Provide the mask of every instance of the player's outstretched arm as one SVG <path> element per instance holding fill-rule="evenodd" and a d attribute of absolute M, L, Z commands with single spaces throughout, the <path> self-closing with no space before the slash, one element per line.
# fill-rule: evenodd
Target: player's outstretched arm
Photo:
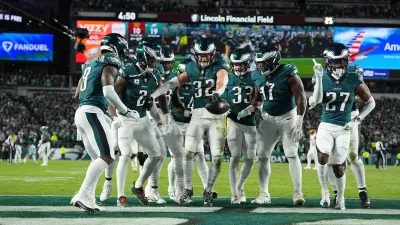
<path fill-rule="evenodd" d="M 179 75 L 173 78 L 167 82 L 158 87 L 150 96 L 150 97 L 154 99 L 158 97 L 163 94 L 167 93 L 168 90 L 172 89 L 188 82 L 189 80 L 188 74 L 185 72 L 184 72 Z"/>
<path fill-rule="evenodd" d="M 323 87 L 322 83 L 323 71 L 322 65 L 316 62 L 315 59 L 313 59 L 314 65 L 313 69 L 315 74 L 315 82 L 313 95 L 314 104 L 316 105 L 322 103 L 323 97 Z"/>
<path fill-rule="evenodd" d="M 169 112 L 169 105 L 168 100 L 164 92 L 163 94 L 162 94 L 158 97 L 159 105 L 159 106 L 161 110 L 164 114 L 168 114 Z M 158 85 L 160 88 L 163 84 L 162 81 L 158 81 Z"/>
<path fill-rule="evenodd" d="M 357 117 L 361 120 L 363 120 L 375 107 L 375 101 L 368 88 L 365 84 L 366 83 L 362 83 L 356 87 L 356 93 L 363 102 L 364 100 L 365 105 L 363 109 L 359 114 Z"/>
<path fill-rule="evenodd" d="M 80 79 L 77 86 L 74 96 L 74 98 L 75 102 L 79 103 L 80 102 L 79 99 L 80 88 L 81 86 L 82 78 L 80 78 Z"/>
<path fill-rule="evenodd" d="M 221 69 L 217 72 L 216 77 L 217 77 L 216 84 L 216 93 L 220 96 L 224 93 L 229 80 L 228 76 L 228 72 L 224 69 Z"/>

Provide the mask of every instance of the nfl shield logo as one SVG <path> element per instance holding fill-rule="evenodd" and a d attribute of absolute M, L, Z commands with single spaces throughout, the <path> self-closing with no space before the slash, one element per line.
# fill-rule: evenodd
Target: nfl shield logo
<path fill-rule="evenodd" d="M 134 79 L 134 83 L 135 85 L 139 85 L 140 81 L 139 83 L 139 79 Z"/>
<path fill-rule="evenodd" d="M 335 81 L 336 84 L 339 84 L 339 81 Z"/>

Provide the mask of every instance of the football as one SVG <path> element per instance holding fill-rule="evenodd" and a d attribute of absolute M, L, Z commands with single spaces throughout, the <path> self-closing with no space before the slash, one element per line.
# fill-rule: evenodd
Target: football
<path fill-rule="evenodd" d="M 230 106 L 228 102 L 222 99 L 221 101 L 213 101 L 205 105 L 206 108 L 210 113 L 218 115 L 226 113 L 230 108 Z"/>

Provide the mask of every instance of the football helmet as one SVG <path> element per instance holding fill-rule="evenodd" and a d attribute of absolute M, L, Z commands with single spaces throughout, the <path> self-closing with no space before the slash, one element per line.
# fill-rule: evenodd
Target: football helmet
<path fill-rule="evenodd" d="M 328 74 L 332 76 L 336 79 L 340 79 L 340 77 L 344 75 L 347 71 L 348 66 L 349 62 L 349 52 L 348 48 L 344 45 L 340 43 L 334 43 L 323 51 L 323 58 L 327 72 Z"/>
<path fill-rule="evenodd" d="M 250 71 L 251 56 L 250 52 L 245 49 L 241 48 L 236 48 L 232 53 L 230 57 L 230 62 L 233 73 L 237 76 L 241 76 L 246 74 Z"/>
<path fill-rule="evenodd" d="M 271 45 L 266 46 L 262 45 L 264 46 L 260 46 L 259 50 L 257 51 L 255 60 L 258 71 L 262 74 L 266 76 L 273 72 L 277 69 L 280 64 L 281 55 L 277 48 Z"/>
<path fill-rule="evenodd" d="M 171 48 L 165 46 L 160 49 L 160 61 L 162 65 L 164 70 L 164 74 L 169 74 L 172 70 L 175 63 L 175 57 L 173 52 Z"/>
<path fill-rule="evenodd" d="M 100 50 L 102 54 L 111 52 L 117 54 L 120 59 L 123 60 L 128 57 L 129 53 L 128 47 L 128 43 L 127 42 L 123 36 L 117 33 L 110 33 L 103 37 L 100 44 Z"/>
<path fill-rule="evenodd" d="M 206 37 L 201 36 L 200 38 L 196 40 L 193 48 L 195 53 L 195 57 L 198 65 L 203 68 L 204 68 L 212 64 L 216 50 L 216 48 L 212 40 Z"/>
<path fill-rule="evenodd" d="M 136 50 L 136 57 L 138 64 L 139 68 L 143 71 L 141 72 L 146 72 L 153 73 L 153 72 L 157 67 L 159 62 L 159 58 L 157 53 L 157 49 L 159 48 L 155 41 L 151 39 L 142 39 L 139 43 Z"/>

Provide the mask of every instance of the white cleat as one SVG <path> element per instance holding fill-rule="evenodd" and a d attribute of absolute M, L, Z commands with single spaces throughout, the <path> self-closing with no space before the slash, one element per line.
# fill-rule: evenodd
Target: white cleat
<path fill-rule="evenodd" d="M 175 190 L 168 190 L 168 194 L 170 199 L 171 200 L 175 201 Z"/>
<path fill-rule="evenodd" d="M 47 166 L 47 164 L 40 164 L 40 166 Z"/>
<path fill-rule="evenodd" d="M 250 202 L 253 204 L 271 204 L 271 198 L 269 194 L 270 193 L 263 193 L 261 194 L 260 195 L 260 196 Z"/>
<path fill-rule="evenodd" d="M 293 195 L 293 201 L 294 205 L 299 206 L 300 206 L 304 205 L 305 201 L 304 196 L 303 198 L 303 193 L 300 191 L 296 192 L 294 192 Z"/>
<path fill-rule="evenodd" d="M 335 209 L 339 210 L 343 210 L 347 209 L 345 207 L 345 203 L 344 199 L 339 200 L 339 198 L 336 203 Z"/>
<path fill-rule="evenodd" d="M 244 189 L 238 189 L 238 196 L 241 203 L 245 203 L 246 201 L 246 197 L 244 191 Z"/>
<path fill-rule="evenodd" d="M 70 204 L 81 209 L 85 211 L 98 211 L 100 210 L 96 204 L 94 202 L 94 198 L 87 195 L 85 196 L 79 196 L 77 193 L 71 200 Z"/>
<path fill-rule="evenodd" d="M 149 202 L 153 202 L 159 204 L 166 204 L 166 201 L 161 197 L 159 192 L 158 189 L 159 188 L 152 188 L 151 192 L 147 197 Z"/>
<path fill-rule="evenodd" d="M 305 166 L 304 169 L 311 169 L 311 167 L 309 166 Z"/>
<path fill-rule="evenodd" d="M 103 202 L 107 201 L 109 199 L 111 191 L 112 191 L 112 182 L 107 180 L 105 182 L 104 181 L 103 190 L 100 196 L 100 201 Z"/>
<path fill-rule="evenodd" d="M 95 210 L 100 211 L 105 211 L 105 208 L 104 207 L 100 207 L 96 202 L 96 200 L 95 196 L 91 196 L 93 197 L 90 197 L 93 203 L 93 206 Z"/>
<path fill-rule="evenodd" d="M 314 167 L 311 169 L 316 170 L 317 170 L 317 167 Z"/>
<path fill-rule="evenodd" d="M 322 193 L 322 195 L 320 203 L 321 207 L 326 208 L 328 208 L 330 205 L 330 196 L 329 192 L 324 192 L 326 193 Z"/>
<path fill-rule="evenodd" d="M 231 200 L 231 204 L 240 204 L 240 202 L 241 204 L 240 199 L 238 195 L 232 195 Z"/>

